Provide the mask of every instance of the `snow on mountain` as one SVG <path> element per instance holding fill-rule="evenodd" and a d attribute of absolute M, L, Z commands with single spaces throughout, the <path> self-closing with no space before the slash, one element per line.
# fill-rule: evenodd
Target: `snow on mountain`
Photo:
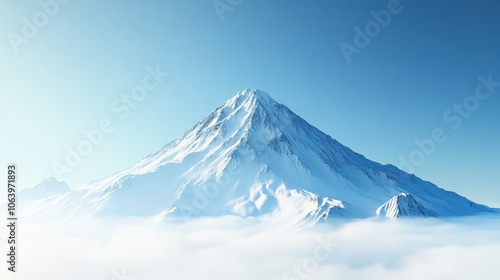
<path fill-rule="evenodd" d="M 376 212 L 377 216 L 379 216 L 394 219 L 392 218 L 407 217 L 434 217 L 436 216 L 432 211 L 428 210 L 418 202 L 414 198 L 411 194 L 403 193 L 393 197 L 388 201 L 378 208 Z"/>
<path fill-rule="evenodd" d="M 260 90 L 245 90 L 240 92 L 212 112 L 183 136 L 143 159 L 133 166 L 110 176 L 83 186 L 71 192 L 58 195 L 42 202 L 36 201 L 24 208 L 27 216 L 35 216 L 41 220 L 69 220 L 100 216 L 132 216 L 164 218 L 230 215 L 255 216 L 269 221 L 292 225 L 304 225 L 332 219 L 373 217 L 379 214 L 390 217 L 413 216 L 421 209 L 423 214 L 433 213 L 439 217 L 471 215 L 496 211 L 436 186 L 404 172 L 391 165 L 383 165 L 369 160 L 351 150 L 317 129 Z M 402 192 L 413 195 L 401 196 Z"/>

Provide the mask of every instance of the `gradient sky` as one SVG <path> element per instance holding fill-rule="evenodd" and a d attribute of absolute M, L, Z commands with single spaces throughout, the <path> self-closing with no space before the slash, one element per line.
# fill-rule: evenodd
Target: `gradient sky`
<path fill-rule="evenodd" d="M 368 45 L 352 56 L 349 64 L 339 46 L 343 42 L 354 45 L 355 27 L 362 29 L 374 19 L 370 11 L 386 10 L 390 1 L 354 1 L 350 0 L 280 1 L 259 0 L 243 1 L 219 17 L 212 1 L 177 0 L 167 1 L 73 1 L 59 7 L 42 27 L 15 51 L 10 39 L 14 33 L 22 37 L 23 19 L 43 21 L 42 8 L 37 1 L 4 0 L 0 5 L 0 95 L 0 127 L 1 135 L 0 158 L 3 166 L 10 162 L 18 163 L 20 188 L 29 187 L 54 174 L 52 164 L 56 161 L 63 163 L 67 154 L 66 147 L 75 147 L 84 137 L 81 130 L 96 128 L 102 119 L 109 118 L 116 128 L 64 179 L 72 187 L 110 174 L 131 165 L 181 135 L 212 110 L 239 91 L 246 88 L 261 88 L 306 120 L 345 145 L 375 161 L 399 165 L 401 156 L 407 158 L 416 148 L 415 139 L 429 138 L 435 128 L 442 128 L 448 137 L 413 171 L 417 176 L 483 204 L 500 207 L 500 88 L 483 101 L 453 130 L 458 113 L 452 112 L 453 122 L 443 120 L 443 114 L 475 93 L 479 75 L 500 82 L 500 2 L 492 0 L 464 1 L 400 1 L 398 13 L 373 37 Z M 143 82 L 147 66 L 168 72 L 169 76 L 122 120 L 111 109 L 111 104 Z"/>

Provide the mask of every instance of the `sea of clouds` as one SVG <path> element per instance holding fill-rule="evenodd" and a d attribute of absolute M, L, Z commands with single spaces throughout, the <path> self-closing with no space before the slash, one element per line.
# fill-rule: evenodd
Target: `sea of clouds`
<path fill-rule="evenodd" d="M 7 265 L 4 261 L 0 273 L 1 279 L 52 280 L 88 280 L 223 279 L 250 280 L 357 279 L 438 279 L 443 280 L 482 279 L 500 279 L 500 219 L 489 217 L 448 220 L 402 220 L 394 221 L 364 220 L 326 224 L 304 229 L 288 229 L 254 220 L 234 217 L 221 217 L 178 222 L 158 222 L 130 219 L 107 219 L 64 226 L 31 225 L 20 223 L 18 227 L 18 260 L 16 273 L 7 271 Z M 2 253 L 7 251 L 6 229 L 0 229 L 1 240 L 0 249 Z"/>

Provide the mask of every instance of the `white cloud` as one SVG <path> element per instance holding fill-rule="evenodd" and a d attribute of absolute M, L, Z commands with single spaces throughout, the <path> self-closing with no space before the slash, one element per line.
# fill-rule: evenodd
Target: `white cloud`
<path fill-rule="evenodd" d="M 37 226 L 21 224 L 19 231 L 19 272 L 14 276 L 6 271 L 5 263 L 0 273 L 2 279 L 73 280 L 104 280 L 205 279 L 236 279 L 240 280 L 291 279 L 448 279 L 497 279 L 500 274 L 499 258 L 500 246 L 500 224 L 498 219 L 489 218 L 458 220 L 445 222 L 434 220 L 382 221 L 356 221 L 341 225 L 322 225 L 314 228 L 297 231 L 277 229 L 269 225 L 260 225 L 255 221 L 229 217 L 196 220 L 183 223 L 172 223 L 158 224 L 135 220 L 101 220 L 86 224 L 58 227 Z M 5 252 L 6 241 L 2 240 L 1 251 Z M 121 277 L 129 275 L 135 278 Z"/>

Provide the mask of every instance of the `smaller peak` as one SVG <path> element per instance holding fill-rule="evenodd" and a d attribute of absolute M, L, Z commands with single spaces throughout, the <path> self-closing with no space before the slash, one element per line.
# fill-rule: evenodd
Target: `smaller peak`
<path fill-rule="evenodd" d="M 376 210 L 376 215 L 388 218 L 411 217 L 436 217 L 435 213 L 427 209 L 420 203 L 409 193 L 401 193 L 394 196 Z"/>
<path fill-rule="evenodd" d="M 28 201 L 40 199 L 60 194 L 70 192 L 71 190 L 67 184 L 62 181 L 59 181 L 53 177 L 50 177 L 45 179 L 36 185 L 30 188 L 23 189 L 20 197 L 25 201 Z"/>
<path fill-rule="evenodd" d="M 49 188 L 49 189 L 53 188 L 61 190 L 61 191 L 70 190 L 69 186 L 63 181 L 59 180 L 54 177 L 49 177 L 44 179 L 40 182 L 31 188 L 32 189 L 45 189 Z"/>
<path fill-rule="evenodd" d="M 63 182 L 58 180 L 54 177 L 50 177 L 43 179 L 43 181 L 41 182 L 48 183 L 61 183 Z"/>

